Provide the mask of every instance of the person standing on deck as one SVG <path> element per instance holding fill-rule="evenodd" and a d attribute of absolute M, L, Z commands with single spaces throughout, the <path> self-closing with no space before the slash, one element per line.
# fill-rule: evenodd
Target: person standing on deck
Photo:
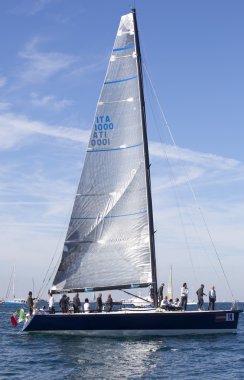
<path fill-rule="evenodd" d="M 196 293 L 198 297 L 198 308 L 199 312 L 201 310 L 203 310 L 204 301 L 203 296 L 207 296 L 206 295 L 204 292 L 204 284 L 201 284 L 201 287 L 198 289 Z"/>
<path fill-rule="evenodd" d="M 160 306 L 162 299 L 163 301 L 163 290 L 165 285 L 166 284 L 162 283 L 158 290 L 158 298 L 159 304 Z"/>
<path fill-rule="evenodd" d="M 62 311 L 62 313 L 68 313 L 69 307 L 69 301 L 67 296 L 65 295 L 67 294 L 63 294 L 63 295 L 60 300 L 59 303 L 59 305 Z"/>
<path fill-rule="evenodd" d="M 96 301 L 96 308 L 97 312 L 102 312 L 102 304 L 103 306 L 102 299 L 102 293 L 99 293 Z"/>
<path fill-rule="evenodd" d="M 54 298 L 52 294 L 52 292 L 49 293 L 50 296 L 48 304 L 49 306 L 49 314 L 55 314 L 54 303 Z"/>
<path fill-rule="evenodd" d="M 213 310 L 215 309 L 216 295 L 215 286 L 211 286 L 213 287 L 209 290 L 209 301 L 208 310 Z"/>
<path fill-rule="evenodd" d="M 73 299 L 73 303 L 74 313 L 79 313 L 80 311 L 80 307 L 81 303 L 78 292 L 74 297 Z"/>
<path fill-rule="evenodd" d="M 105 311 L 109 312 L 112 311 L 113 303 L 113 301 L 110 293 L 109 295 L 108 293 L 107 298 L 105 305 Z"/>
<path fill-rule="evenodd" d="M 29 308 L 29 312 L 30 316 L 33 314 L 34 306 L 34 302 L 35 298 L 32 298 L 32 293 L 33 292 L 29 291 L 28 296 L 26 303 L 27 307 Z"/>
<path fill-rule="evenodd" d="M 188 293 L 189 293 L 187 286 L 187 283 L 183 283 L 183 285 L 181 289 L 181 301 L 180 305 L 182 308 L 182 310 L 186 310 L 187 308 Z"/>

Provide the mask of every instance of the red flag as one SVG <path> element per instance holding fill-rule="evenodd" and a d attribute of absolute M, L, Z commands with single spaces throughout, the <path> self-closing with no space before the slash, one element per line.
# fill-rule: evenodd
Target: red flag
<path fill-rule="evenodd" d="M 18 323 L 14 315 L 12 315 L 11 318 L 11 322 L 13 327 L 16 327 Z"/>

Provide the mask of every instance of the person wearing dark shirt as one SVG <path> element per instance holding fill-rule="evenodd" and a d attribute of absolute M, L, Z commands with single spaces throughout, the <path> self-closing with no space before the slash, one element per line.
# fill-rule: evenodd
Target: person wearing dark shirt
<path fill-rule="evenodd" d="M 74 313 L 79 313 L 80 311 L 80 307 L 81 303 L 78 292 L 74 297 L 73 299 L 73 303 Z"/>
<path fill-rule="evenodd" d="M 32 293 L 33 292 L 29 291 L 28 296 L 26 303 L 26 304 L 29 309 L 30 317 L 33 313 L 34 305 L 34 300 L 36 299 L 32 298 Z"/>
<path fill-rule="evenodd" d="M 63 295 L 60 300 L 59 303 L 59 305 L 62 311 L 62 313 L 67 313 L 69 308 L 69 301 L 67 296 L 65 295 L 67 294 L 63 294 Z"/>
<path fill-rule="evenodd" d="M 105 305 L 105 309 L 108 313 L 109 312 L 112 310 L 113 305 L 113 301 L 111 297 L 111 294 L 108 294 L 107 299 Z"/>
<path fill-rule="evenodd" d="M 163 300 L 163 290 L 165 285 L 166 284 L 162 283 L 158 290 L 159 305 L 160 305 L 162 300 Z"/>
<path fill-rule="evenodd" d="M 96 301 L 96 308 L 97 312 L 102 312 L 102 304 L 103 306 L 102 299 L 102 293 L 99 293 Z"/>
<path fill-rule="evenodd" d="M 204 301 L 203 296 L 207 296 L 206 295 L 204 292 L 204 286 L 202 283 L 201 286 L 197 291 L 196 293 L 198 297 L 198 310 L 203 310 Z"/>

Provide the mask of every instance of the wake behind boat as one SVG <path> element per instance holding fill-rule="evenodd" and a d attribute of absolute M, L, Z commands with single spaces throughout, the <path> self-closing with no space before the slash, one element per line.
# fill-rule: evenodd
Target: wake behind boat
<path fill-rule="evenodd" d="M 164 311 L 158 307 L 155 243 L 148 145 L 140 47 L 135 9 L 129 14 L 122 16 L 96 112 L 90 140 L 63 250 L 62 258 L 51 289 L 54 294 L 142 288 L 150 287 L 154 308 L 128 309 L 110 312 L 74 313 L 64 313 L 49 314 L 44 311 L 37 310 L 24 324 L 23 332 L 45 332 L 68 333 L 87 335 L 119 335 L 123 336 L 154 335 L 174 335 L 179 334 L 236 332 L 240 310 L 196 311 Z"/>

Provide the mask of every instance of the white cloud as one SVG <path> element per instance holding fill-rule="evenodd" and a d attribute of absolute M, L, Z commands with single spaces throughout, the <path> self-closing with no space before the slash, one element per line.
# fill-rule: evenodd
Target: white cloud
<path fill-rule="evenodd" d="M 214 183 L 217 184 L 224 184 L 232 182 L 243 181 L 244 179 L 244 167 L 242 163 L 234 159 L 219 156 L 207 153 L 197 152 L 175 146 L 151 142 L 150 145 L 150 152 L 152 159 L 153 169 L 155 170 L 154 181 L 154 191 L 159 192 L 163 189 L 186 184 L 190 187 L 195 183 L 209 185 Z M 163 172 L 162 169 L 162 161 L 163 159 L 165 164 Z"/>
<path fill-rule="evenodd" d="M 54 0 L 32 0 L 31 2 L 28 0 L 23 0 L 20 2 L 16 2 L 16 5 L 12 8 L 11 9 L 11 13 L 16 14 L 21 14 L 29 16 L 33 16 L 42 11 L 52 2 L 56 1 Z"/>
<path fill-rule="evenodd" d="M 173 160 L 189 162 L 203 166 L 207 166 L 207 167 L 211 166 L 214 162 L 215 167 L 221 170 L 227 170 L 236 167 L 240 162 L 236 160 L 223 157 L 207 153 L 197 152 L 188 149 L 184 149 L 177 146 L 169 145 L 159 143 L 151 142 L 150 145 L 150 153 L 151 155 L 163 158 L 167 157 L 169 159 Z"/>
<path fill-rule="evenodd" d="M 87 143 L 90 133 L 89 131 L 73 128 L 69 128 L 62 126 L 49 125 L 43 122 L 31 120 L 24 116 L 9 113 L 0 115 L 0 149 L 9 149 L 22 142 L 24 138 L 32 135 L 39 134 L 49 136 L 56 138 L 61 138 L 75 141 L 85 143 Z"/>
<path fill-rule="evenodd" d="M 32 93 L 31 96 L 31 102 L 34 106 L 39 107 L 43 107 L 43 108 L 47 107 L 59 111 L 63 109 L 68 107 L 73 104 L 73 102 L 69 100 L 65 99 L 59 100 L 54 96 L 50 95 L 48 95 L 41 97 L 37 94 L 36 93 Z"/>
<path fill-rule="evenodd" d="M 62 70 L 64 70 L 72 65 L 77 59 L 73 56 L 67 54 L 56 52 L 44 52 L 38 51 L 38 46 L 43 40 L 35 36 L 30 42 L 26 44 L 24 49 L 19 52 L 19 56 L 24 60 L 25 60 L 25 64 L 23 70 L 20 74 L 21 79 L 28 82 L 39 82 L 47 80 L 51 76 Z"/>

